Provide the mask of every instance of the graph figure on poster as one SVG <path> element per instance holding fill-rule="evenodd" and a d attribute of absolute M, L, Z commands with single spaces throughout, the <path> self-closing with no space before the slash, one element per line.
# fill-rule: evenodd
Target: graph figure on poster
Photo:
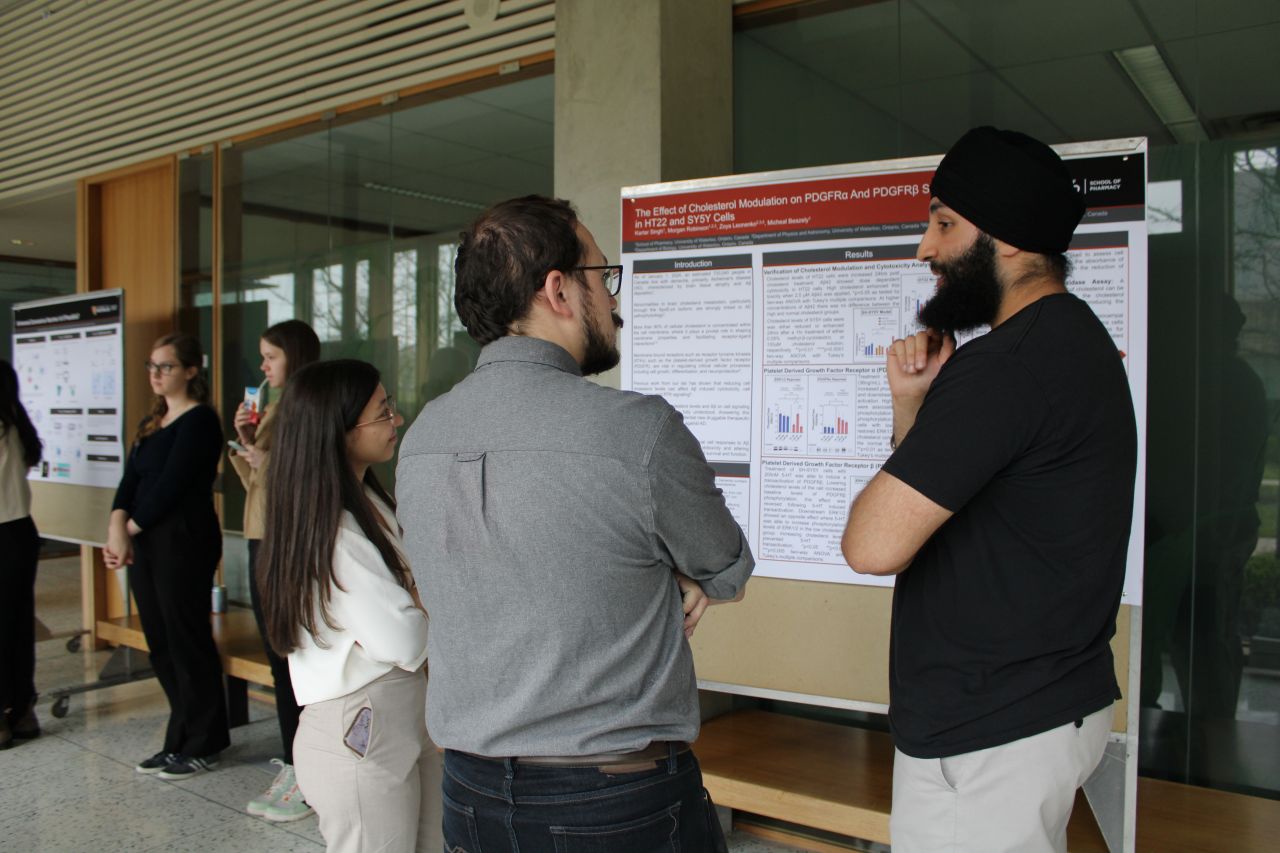
<path fill-rule="evenodd" d="M 854 308 L 854 359 L 856 363 L 875 363 L 883 361 L 887 350 L 894 338 L 898 336 L 900 325 L 897 311 L 890 308 Z"/>
<path fill-rule="evenodd" d="M 804 413 L 807 409 L 808 399 L 804 376 L 767 376 L 764 434 L 770 453 L 801 454 L 805 451 L 805 438 Z"/>

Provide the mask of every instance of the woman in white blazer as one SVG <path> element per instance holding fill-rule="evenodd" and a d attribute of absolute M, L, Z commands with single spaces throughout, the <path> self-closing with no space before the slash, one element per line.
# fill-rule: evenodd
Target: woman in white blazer
<path fill-rule="evenodd" d="M 393 458 L 401 419 L 372 365 L 354 359 L 312 363 L 290 377 L 275 420 L 275 438 L 266 487 L 266 522 L 258 580 L 269 642 L 288 662 L 297 703 L 304 706 L 293 747 L 298 788 L 284 797 L 304 796 L 317 813 L 329 851 L 414 851 L 421 823 L 430 825 L 422 803 L 439 802 L 438 759 L 425 730 L 427 618 L 401 549 L 394 502 L 370 467 Z"/>

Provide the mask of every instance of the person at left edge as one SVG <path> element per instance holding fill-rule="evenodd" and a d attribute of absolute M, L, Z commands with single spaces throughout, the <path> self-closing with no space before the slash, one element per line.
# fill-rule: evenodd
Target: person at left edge
<path fill-rule="evenodd" d="M 34 683 L 35 659 L 35 608 L 34 589 L 39 553 L 39 536 L 30 515 L 31 494 L 27 479 L 28 470 L 40 462 L 42 451 L 41 442 L 19 398 L 17 374 L 9 362 L 0 360 L 0 551 L 5 557 L 0 571 L 0 749 L 8 749 L 16 740 L 33 739 L 41 733 L 34 709 L 36 695 Z"/>
<path fill-rule="evenodd" d="M 155 396 L 152 410 L 141 422 L 113 503 L 103 557 L 108 568 L 117 569 L 130 564 L 129 581 L 148 646 L 151 663 L 171 708 L 162 749 L 136 766 L 137 772 L 172 780 L 186 779 L 217 766 L 221 752 L 230 742 L 221 662 L 210 624 L 210 591 L 222 548 L 220 524 L 214 507 L 212 488 L 222 449 L 222 431 L 217 413 L 207 404 L 209 387 L 200 370 L 204 358 L 198 340 L 185 334 L 171 334 L 156 341 L 145 367 Z"/>

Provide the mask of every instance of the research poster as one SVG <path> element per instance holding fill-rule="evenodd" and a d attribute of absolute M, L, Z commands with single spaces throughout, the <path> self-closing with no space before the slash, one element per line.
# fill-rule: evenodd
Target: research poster
<path fill-rule="evenodd" d="M 13 308 L 13 352 L 21 399 L 43 443 L 43 460 L 28 473 L 31 480 L 112 488 L 118 484 L 123 470 L 124 446 L 122 436 L 123 390 L 123 291 L 115 290 L 15 304 Z"/>
<path fill-rule="evenodd" d="M 717 474 L 717 481 L 757 556 L 757 575 L 808 581 L 892 585 L 892 579 L 856 575 L 845 563 L 838 547 L 850 504 L 888 457 L 893 415 L 885 372 L 886 350 L 893 340 L 919 330 L 918 308 L 934 294 L 935 276 L 914 255 L 925 228 L 935 157 L 731 177 L 628 188 L 622 192 L 622 262 L 625 268 L 622 387 L 663 396 L 681 411 Z M 1069 290 L 1089 302 L 1110 331 L 1128 372 L 1141 441 L 1145 442 L 1147 318 L 1146 141 L 1130 140 L 1058 146 L 1089 209 L 1072 239 Z M 1137 490 L 1124 602 L 1141 604 L 1143 495 Z M 1145 482 L 1145 444 L 1139 448 L 1138 484 Z M 960 347 L 984 331 L 978 330 L 959 339 Z"/>

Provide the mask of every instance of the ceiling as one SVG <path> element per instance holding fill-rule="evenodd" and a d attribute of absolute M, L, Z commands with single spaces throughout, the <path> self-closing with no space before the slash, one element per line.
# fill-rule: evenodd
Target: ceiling
<path fill-rule="evenodd" d="M 1156 44 L 1211 138 L 1231 137 L 1271 127 L 1280 134 L 1280 2 L 1276 0 L 882 0 L 827 0 L 799 9 L 784 21 L 744 18 L 735 42 L 736 147 L 739 171 L 941 152 L 968 127 L 984 122 L 1021 129 L 1053 142 L 1146 135 L 1156 144 L 1172 142 L 1171 136 L 1111 54 L 1115 49 Z M 242 189 L 247 212 L 385 234 L 450 233 L 493 200 L 527 192 L 549 192 L 552 186 L 554 85 L 550 74 L 386 114 L 267 144 L 230 149 L 242 155 Z M 64 191 L 0 205 L 0 255 L 74 261 L 74 191 Z"/>

